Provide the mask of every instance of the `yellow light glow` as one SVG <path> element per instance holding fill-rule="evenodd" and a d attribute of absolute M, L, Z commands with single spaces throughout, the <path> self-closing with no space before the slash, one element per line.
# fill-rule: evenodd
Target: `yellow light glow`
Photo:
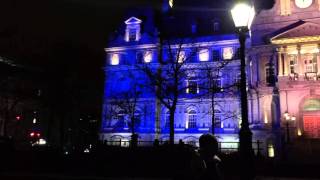
<path fill-rule="evenodd" d="M 152 60 L 152 52 L 148 51 L 146 53 L 145 51 L 144 58 L 144 62 L 146 63 L 150 63 Z"/>
<path fill-rule="evenodd" d="M 202 61 L 208 61 L 209 59 L 209 50 L 207 49 L 202 49 L 204 50 L 200 50 L 199 55 L 199 60 Z"/>
<path fill-rule="evenodd" d="M 303 37 L 299 37 L 291 38 L 273 39 L 271 40 L 272 44 L 289 44 L 296 43 L 311 42 L 318 41 L 320 40 L 320 36 L 307 36 Z"/>
<path fill-rule="evenodd" d="M 120 60 L 119 54 L 112 54 L 111 59 L 111 65 L 118 65 L 119 64 L 119 60 Z"/>
<path fill-rule="evenodd" d="M 172 9 L 173 8 L 174 2 L 174 0 L 169 0 L 169 5 Z"/>
<path fill-rule="evenodd" d="M 268 157 L 273 158 L 275 156 L 274 149 L 273 145 L 271 144 L 269 144 L 268 147 Z"/>
<path fill-rule="evenodd" d="M 267 112 L 264 112 L 264 123 L 267 124 L 268 124 L 268 119 Z"/>
<path fill-rule="evenodd" d="M 178 55 L 178 61 L 179 63 L 183 63 L 185 61 L 186 57 L 186 53 L 184 51 L 180 51 Z"/>
<path fill-rule="evenodd" d="M 188 120 L 186 120 L 186 124 L 185 125 L 186 129 L 188 129 Z"/>
<path fill-rule="evenodd" d="M 249 6 L 250 5 L 243 3 L 239 3 L 241 4 L 236 4 L 231 11 L 232 17 L 234 21 L 236 27 L 248 27 L 250 30 L 250 27 L 252 23 L 253 19 L 255 15 L 255 11 L 253 7 Z"/>
<path fill-rule="evenodd" d="M 302 132 L 301 129 L 298 129 L 297 131 L 297 135 L 300 136 L 302 136 Z"/>
<path fill-rule="evenodd" d="M 226 47 L 228 48 L 223 48 L 223 58 L 224 60 L 228 60 L 232 59 L 234 53 L 233 52 L 233 48 L 231 47 Z"/>

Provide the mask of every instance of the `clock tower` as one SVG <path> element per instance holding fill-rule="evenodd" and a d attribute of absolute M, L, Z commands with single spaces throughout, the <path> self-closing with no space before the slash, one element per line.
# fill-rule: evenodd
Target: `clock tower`
<path fill-rule="evenodd" d="M 252 28 L 253 40 L 253 44 L 259 44 L 264 43 L 264 36 L 270 33 L 280 29 L 296 22 L 300 20 L 310 22 L 314 22 L 320 24 L 320 0 L 276 0 L 273 8 L 268 10 L 262 10 L 256 17 L 253 24 Z"/>

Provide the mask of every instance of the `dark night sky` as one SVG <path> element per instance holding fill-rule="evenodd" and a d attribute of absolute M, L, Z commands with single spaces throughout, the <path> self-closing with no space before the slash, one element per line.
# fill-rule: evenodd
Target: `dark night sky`
<path fill-rule="evenodd" d="M 128 8 L 158 2 L 161 0 L 0 0 L 0 55 L 30 66 L 35 66 L 56 72 L 73 71 L 77 72 L 79 76 L 79 80 L 93 83 L 95 88 L 102 92 L 103 84 L 103 74 L 102 67 L 104 63 L 104 49 L 107 43 L 109 33 L 115 30 L 122 21 L 123 12 Z M 229 2 L 225 0 L 196 0 L 199 5 L 202 1 L 213 5 Z M 260 0 L 264 4 L 272 1 Z M 179 0 L 185 2 L 188 0 Z"/>
<path fill-rule="evenodd" d="M 95 64 L 100 67 L 103 62 L 103 49 L 106 45 L 109 32 L 113 31 L 116 25 L 121 22 L 122 13 L 126 8 L 155 2 L 155 0 L 75 0 L 1 0 L 0 5 L 0 55 L 37 65 L 43 65 L 50 61 L 50 57 L 58 55 L 61 60 L 66 58 L 61 57 L 61 53 L 69 53 L 67 57 L 75 57 L 87 59 L 83 64 Z M 216 1 L 210 0 L 204 0 L 210 2 L 214 5 Z"/>

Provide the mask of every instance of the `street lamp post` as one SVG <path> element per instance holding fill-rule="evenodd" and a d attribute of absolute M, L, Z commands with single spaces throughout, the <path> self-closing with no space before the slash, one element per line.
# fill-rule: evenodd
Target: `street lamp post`
<path fill-rule="evenodd" d="M 242 120 L 239 134 L 240 144 L 240 153 L 243 158 L 250 158 L 253 152 L 252 149 L 252 133 L 249 127 L 248 116 L 248 105 L 247 96 L 246 73 L 245 50 L 245 45 L 246 37 L 251 25 L 255 14 L 254 7 L 248 3 L 240 2 L 235 5 L 231 11 L 232 17 L 236 27 L 239 35 L 240 51 L 240 68 L 241 78 L 240 82 L 241 104 L 241 114 Z"/>
<path fill-rule="evenodd" d="M 291 116 L 290 114 L 286 112 L 285 114 L 284 112 L 284 117 L 286 124 L 285 122 L 286 128 L 286 141 L 289 145 L 290 141 L 290 121 L 294 122 L 296 119 L 296 117 L 295 116 Z"/>

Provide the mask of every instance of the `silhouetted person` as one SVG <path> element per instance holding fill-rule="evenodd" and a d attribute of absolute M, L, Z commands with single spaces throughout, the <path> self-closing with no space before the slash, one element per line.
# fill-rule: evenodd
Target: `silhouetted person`
<path fill-rule="evenodd" d="M 222 180 L 223 178 L 221 171 L 219 166 L 220 166 L 221 161 L 219 157 L 217 156 L 218 150 L 218 142 L 216 138 L 213 135 L 209 134 L 205 134 L 201 136 L 200 135 L 199 142 L 200 146 L 199 155 L 199 159 L 197 160 L 193 160 L 194 165 L 192 165 L 194 176 L 193 174 L 193 179 L 200 180 Z"/>

